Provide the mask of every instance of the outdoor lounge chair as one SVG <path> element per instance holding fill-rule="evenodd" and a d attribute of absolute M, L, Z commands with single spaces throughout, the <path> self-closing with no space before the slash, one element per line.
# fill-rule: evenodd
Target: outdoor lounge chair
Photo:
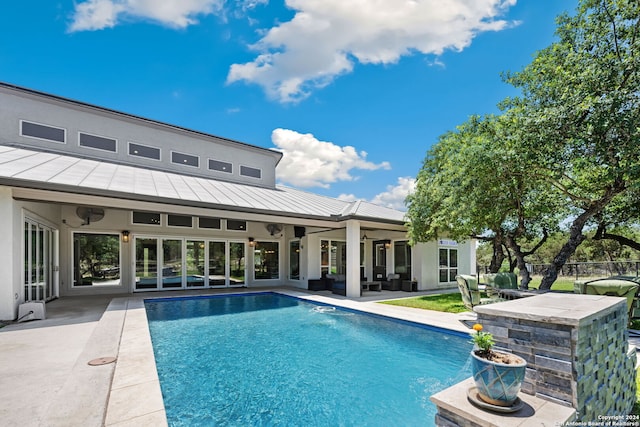
<path fill-rule="evenodd" d="M 603 279 L 599 279 L 587 282 L 584 285 L 584 293 L 590 295 L 602 295 L 623 297 L 627 299 L 627 307 L 629 314 L 629 318 L 631 318 L 634 299 L 639 288 L 640 284 L 634 281 L 616 278 L 607 278 Z"/>
<path fill-rule="evenodd" d="M 489 297 L 495 297 L 499 295 L 499 289 L 518 289 L 517 278 L 516 273 L 506 272 L 502 272 L 500 273 L 495 273 L 483 274 L 482 278 L 486 286 L 486 292 Z"/>
<path fill-rule="evenodd" d="M 481 291 L 478 287 L 477 279 L 475 277 L 468 275 L 457 275 L 456 279 L 461 295 L 463 303 L 469 310 L 473 311 L 473 307 L 477 305 L 488 304 L 503 301 L 503 299 L 495 297 L 487 298 L 482 298 Z"/>

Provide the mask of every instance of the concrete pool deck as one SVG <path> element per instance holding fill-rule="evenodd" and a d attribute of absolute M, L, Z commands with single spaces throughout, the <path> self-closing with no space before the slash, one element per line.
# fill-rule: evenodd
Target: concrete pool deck
<path fill-rule="evenodd" d="M 46 304 L 47 319 L 10 324 L 0 329 L 0 417 L 3 426 L 158 426 L 167 425 L 143 303 L 145 298 L 266 291 L 266 289 L 226 289 L 82 297 L 64 297 Z M 472 313 L 452 314 L 377 304 L 379 300 L 415 296 L 427 293 L 382 292 L 368 292 L 358 300 L 349 300 L 326 291 L 313 293 L 289 288 L 269 289 L 270 290 L 310 300 L 408 320 L 463 332 L 468 331 L 462 321 L 472 319 Z M 89 365 L 89 361 L 116 356 L 117 362 L 94 366 Z"/>
<path fill-rule="evenodd" d="M 381 300 L 415 296 L 429 293 L 381 292 L 368 292 L 361 298 L 352 300 L 323 291 L 314 293 L 290 288 L 271 289 L 236 289 L 130 294 L 117 296 L 79 297 L 67 297 L 47 303 L 47 319 L 13 324 L 0 328 L 0 417 L 3 426 L 158 426 L 167 425 L 143 303 L 145 298 L 170 297 L 265 291 L 269 290 L 310 300 L 439 327 L 466 333 L 474 318 L 473 313 L 454 314 L 407 308 L 375 303 Z M 91 367 L 88 362 L 110 357 L 117 357 L 117 362 Z"/>

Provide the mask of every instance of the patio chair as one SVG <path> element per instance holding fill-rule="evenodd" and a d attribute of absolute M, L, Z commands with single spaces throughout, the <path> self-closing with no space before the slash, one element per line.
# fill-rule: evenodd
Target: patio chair
<path fill-rule="evenodd" d="M 382 289 L 386 290 L 397 291 L 401 290 L 402 282 L 401 277 L 400 279 L 400 274 L 389 274 L 386 280 L 382 280 L 381 283 Z"/>
<path fill-rule="evenodd" d="M 486 287 L 486 292 L 489 297 L 497 297 L 499 294 L 501 289 L 518 289 L 517 281 L 517 277 L 515 273 L 507 272 L 503 272 L 499 273 L 491 273 L 482 275 L 483 280 L 485 281 Z"/>
<path fill-rule="evenodd" d="M 496 297 L 484 298 L 481 295 L 481 291 L 478 287 L 477 279 L 475 277 L 468 275 L 457 275 L 456 279 L 461 295 L 464 306 L 473 312 L 473 306 L 505 301 L 501 298 Z"/>
<path fill-rule="evenodd" d="M 627 301 L 627 307 L 630 319 L 632 315 L 633 302 L 640 285 L 634 281 L 614 278 L 609 278 L 605 279 L 599 279 L 587 282 L 584 284 L 585 294 L 592 295 L 602 295 L 624 297 Z"/>

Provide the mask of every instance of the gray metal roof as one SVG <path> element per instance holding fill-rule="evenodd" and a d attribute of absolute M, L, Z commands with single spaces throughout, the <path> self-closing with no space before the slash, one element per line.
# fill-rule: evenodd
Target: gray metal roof
<path fill-rule="evenodd" d="M 14 186 L 148 201 L 208 207 L 236 211 L 249 211 L 301 218 L 341 220 L 352 218 L 381 222 L 404 223 L 404 212 L 372 204 L 364 201 L 348 202 L 287 187 L 267 188 L 184 175 L 58 154 L 0 145 L 0 184 Z"/>

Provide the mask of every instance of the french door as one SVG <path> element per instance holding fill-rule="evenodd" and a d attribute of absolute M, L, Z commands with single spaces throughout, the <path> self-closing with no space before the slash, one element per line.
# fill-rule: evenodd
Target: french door
<path fill-rule="evenodd" d="M 242 241 L 196 239 L 189 238 L 147 237 L 141 236 L 135 238 L 135 269 L 136 273 L 135 290 L 160 290 L 229 287 L 244 286 L 246 278 L 246 243 Z"/>
<path fill-rule="evenodd" d="M 387 276 L 387 250 L 386 246 L 387 241 L 373 241 L 373 272 L 375 281 L 382 280 L 386 280 Z"/>
<path fill-rule="evenodd" d="M 58 230 L 43 224 L 31 218 L 25 218 L 24 227 L 24 297 L 25 301 L 47 301 L 57 297 L 57 282 L 58 244 Z"/>

